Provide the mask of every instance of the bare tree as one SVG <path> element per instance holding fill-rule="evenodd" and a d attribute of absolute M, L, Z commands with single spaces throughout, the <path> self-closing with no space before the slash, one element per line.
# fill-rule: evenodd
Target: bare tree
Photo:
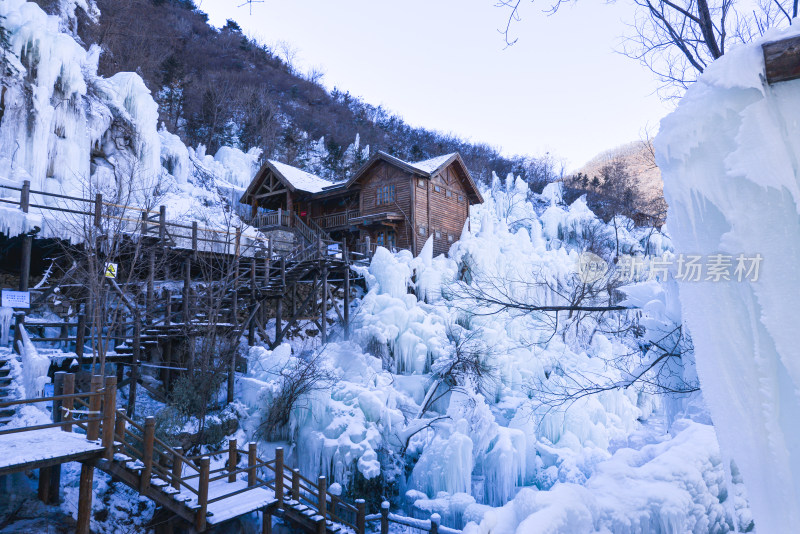
<path fill-rule="evenodd" d="M 751 41 L 772 27 L 789 25 L 798 13 L 798 0 L 759 0 L 752 2 L 736 0 L 634 0 L 635 7 L 628 21 L 632 33 L 624 37 L 621 53 L 638 61 L 656 75 L 662 83 L 663 97 L 678 97 L 707 67 L 711 62 L 725 54 L 732 46 Z M 496 0 L 495 5 L 509 11 L 505 26 L 500 31 L 509 47 L 518 40 L 511 37 L 511 27 L 521 19 L 522 0 Z M 546 7 L 546 11 L 553 13 L 570 0 L 555 0 Z"/>

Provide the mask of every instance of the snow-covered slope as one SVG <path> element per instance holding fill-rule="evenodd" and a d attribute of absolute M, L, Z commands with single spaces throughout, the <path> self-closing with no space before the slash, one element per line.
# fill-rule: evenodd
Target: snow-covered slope
<path fill-rule="evenodd" d="M 668 223 L 678 251 L 688 254 L 724 254 L 737 266 L 742 254 L 747 280 L 683 284 L 680 290 L 686 320 L 694 334 L 698 373 L 712 414 L 723 452 L 737 461 L 749 494 L 759 532 L 795 532 L 800 521 L 800 428 L 797 423 L 800 412 L 800 363 L 797 346 L 797 321 L 794 306 L 800 286 L 800 164 L 800 79 L 769 86 L 762 82 L 765 71 L 761 43 L 798 34 L 795 26 L 783 33 L 773 31 L 755 43 L 735 49 L 712 64 L 696 84 L 689 89 L 677 110 L 663 121 L 655 144 L 670 209 Z"/>

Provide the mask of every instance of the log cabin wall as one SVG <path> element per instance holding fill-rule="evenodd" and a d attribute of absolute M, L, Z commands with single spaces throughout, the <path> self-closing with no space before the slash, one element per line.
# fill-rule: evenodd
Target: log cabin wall
<path fill-rule="evenodd" d="M 460 238 L 462 230 L 469 214 L 469 203 L 464 186 L 464 181 L 455 165 L 451 164 L 432 177 L 428 186 L 429 196 L 429 221 L 428 235 L 434 235 L 434 256 L 448 252 L 451 245 Z"/>
<path fill-rule="evenodd" d="M 416 250 L 411 250 L 415 255 L 419 254 L 430 235 L 430 221 L 428 215 L 428 208 L 430 181 L 429 179 L 420 177 L 413 177 L 414 189 L 414 198 L 415 202 L 414 211 Z"/>
<path fill-rule="evenodd" d="M 361 216 L 374 215 L 388 212 L 400 214 L 404 219 L 396 222 L 395 229 L 397 248 L 412 249 L 413 239 L 410 220 L 412 216 L 411 187 L 412 174 L 387 163 L 379 160 L 359 181 L 361 183 L 360 208 Z M 394 201 L 378 204 L 378 188 L 394 186 Z M 368 235 L 373 243 L 377 243 L 376 237 L 379 230 L 375 228 L 370 228 L 361 231 L 362 239 Z"/>

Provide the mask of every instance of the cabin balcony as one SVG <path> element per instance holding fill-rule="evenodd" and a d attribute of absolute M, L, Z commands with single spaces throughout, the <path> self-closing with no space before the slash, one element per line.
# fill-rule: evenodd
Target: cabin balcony
<path fill-rule="evenodd" d="M 360 211 L 356 209 L 357 210 L 351 210 L 327 214 L 322 216 L 311 219 L 321 228 L 328 231 L 333 230 L 346 228 L 347 227 L 353 225 L 353 219 L 356 219 L 360 217 Z"/>

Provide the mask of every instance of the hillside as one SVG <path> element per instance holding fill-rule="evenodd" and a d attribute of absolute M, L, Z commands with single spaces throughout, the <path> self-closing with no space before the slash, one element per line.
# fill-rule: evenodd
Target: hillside
<path fill-rule="evenodd" d="M 660 171 L 655 163 L 652 144 L 648 141 L 636 141 L 601 152 L 584 165 L 576 172 L 564 180 L 575 195 L 586 194 L 589 205 L 595 212 L 607 219 L 616 212 L 646 223 L 654 221 L 661 223 L 666 213 L 666 205 L 663 194 L 663 184 Z"/>
<path fill-rule="evenodd" d="M 233 21 L 219 31 L 208 24 L 208 17 L 189 0 L 100 0 L 95 3 L 101 14 L 92 18 L 79 9 L 73 20 L 77 33 L 86 45 L 97 44 L 102 48 L 97 73 L 106 78 L 118 72 L 136 72 L 142 77 L 159 105 L 159 120 L 188 146 L 204 145 L 209 153 L 215 153 L 220 146 L 232 146 L 246 151 L 253 147 L 262 148 L 264 157 L 278 159 L 332 179 L 340 179 L 356 168 L 371 153 L 381 149 L 410 162 L 458 150 L 478 181 L 488 182 L 493 170 L 502 176 L 512 172 L 532 183 L 544 182 L 552 175 L 554 166 L 550 158 L 502 157 L 497 148 L 483 144 L 472 144 L 452 134 L 412 127 L 390 111 L 370 104 L 344 90 L 331 91 L 298 73 L 271 49 L 245 36 Z M 53 14 L 66 4 L 52 0 L 36 0 L 46 12 Z M 446 132 L 448 124 L 436 126 Z"/>

